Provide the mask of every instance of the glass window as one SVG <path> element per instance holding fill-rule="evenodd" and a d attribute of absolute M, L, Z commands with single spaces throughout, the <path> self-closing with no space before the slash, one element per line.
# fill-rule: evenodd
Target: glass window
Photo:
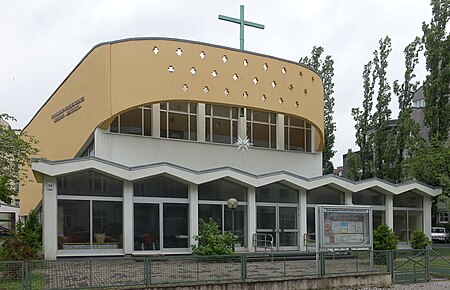
<path fill-rule="evenodd" d="M 117 118 L 116 116 L 110 125 L 110 132 L 118 133 L 119 131 L 119 116 L 117 116 Z"/>
<path fill-rule="evenodd" d="M 198 105 L 194 103 L 180 102 L 173 102 L 169 103 L 160 103 L 160 136 L 164 138 L 180 139 L 189 140 L 196 140 L 197 138 L 196 129 L 197 131 L 197 122 L 196 115 L 197 111 L 196 106 Z"/>
<path fill-rule="evenodd" d="M 147 108 L 144 108 L 143 113 L 144 111 L 144 135 L 147 136 L 151 136 L 151 116 L 151 110 Z"/>
<path fill-rule="evenodd" d="M 60 177 L 57 178 L 58 195 L 71 195 L 94 196 L 99 196 L 122 197 L 123 187 L 123 182 L 104 175 L 93 171 L 86 171 L 82 172 Z"/>
<path fill-rule="evenodd" d="M 410 191 L 398 195 L 394 195 L 393 200 L 394 207 L 399 207 L 418 208 L 422 208 L 423 201 L 423 197 L 417 194 Z"/>
<path fill-rule="evenodd" d="M 275 114 L 266 112 L 258 111 L 247 109 L 247 135 L 249 136 L 250 140 L 255 147 L 276 148 L 276 121 Z"/>
<path fill-rule="evenodd" d="M 228 107 L 216 105 L 212 105 L 206 104 L 205 134 L 205 141 L 210 142 L 228 144 L 232 144 L 237 138 L 237 108 L 233 107 Z"/>
<path fill-rule="evenodd" d="M 123 211 L 122 206 L 122 202 L 104 201 L 92 201 L 92 220 L 93 234 L 92 232 L 93 249 L 116 248 L 122 248 L 123 238 L 123 222 L 122 215 Z"/>
<path fill-rule="evenodd" d="M 291 116 L 285 116 L 285 146 L 284 146 L 286 150 L 300 151 L 311 152 L 311 142 L 312 136 L 311 125 L 305 121 L 295 117 Z"/>
<path fill-rule="evenodd" d="M 280 183 L 273 183 L 266 186 L 256 188 L 256 202 L 263 202 L 286 203 L 295 203 L 297 204 L 299 200 L 299 196 L 298 191 Z"/>
<path fill-rule="evenodd" d="M 385 195 L 383 194 L 370 189 L 365 189 L 367 190 L 360 191 L 352 194 L 352 203 L 356 205 L 385 205 Z"/>
<path fill-rule="evenodd" d="M 206 222 L 211 218 L 220 226 L 220 230 L 222 230 L 222 211 L 223 205 L 221 204 L 199 204 L 198 207 L 198 213 L 199 219 L 201 219 Z"/>
<path fill-rule="evenodd" d="M 449 221 L 449 216 L 448 212 L 439 212 L 439 223 L 448 223 Z"/>
<path fill-rule="evenodd" d="M 165 203 L 163 206 L 163 248 L 188 248 L 189 244 L 188 223 L 188 212 L 189 204 L 177 204 Z"/>
<path fill-rule="evenodd" d="M 11 213 L 3 212 L 1 213 L 0 214 L 0 226 L 1 226 L 9 230 L 14 230 L 15 228 L 16 221 L 15 220 L 15 213 Z"/>
<path fill-rule="evenodd" d="M 374 210 L 372 211 L 373 225 L 373 230 L 376 230 L 380 225 L 385 224 L 385 211 L 383 210 Z"/>
<path fill-rule="evenodd" d="M 58 231 L 58 250 L 83 250 L 91 248 L 90 241 L 90 201 L 66 200 L 58 200 L 58 219 L 57 223 Z"/>
<path fill-rule="evenodd" d="M 160 250 L 160 227 L 159 208 L 159 204 L 134 204 L 134 250 L 138 251 L 151 250 Z"/>
<path fill-rule="evenodd" d="M 120 115 L 120 133 L 127 134 L 142 135 L 142 108 L 138 108 L 124 113 Z"/>
<path fill-rule="evenodd" d="M 223 179 L 221 179 L 198 185 L 198 192 L 199 200 L 215 200 L 226 201 L 230 198 L 233 197 L 240 201 L 247 201 L 247 188 Z"/>
<path fill-rule="evenodd" d="M 307 204 L 320 204 L 339 205 L 343 205 L 344 203 L 344 193 L 337 190 L 331 187 L 327 186 L 323 186 L 312 190 L 308 190 L 307 193 Z"/>
<path fill-rule="evenodd" d="M 410 241 L 412 231 L 417 230 L 423 231 L 423 215 L 422 211 L 406 210 L 394 210 L 394 230 L 395 234 L 399 237 L 399 241 L 409 243 Z"/>
<path fill-rule="evenodd" d="M 232 210 L 225 205 L 223 205 L 224 209 L 224 222 L 223 226 L 225 231 L 233 232 L 232 229 L 232 213 L 234 210 L 234 234 L 238 240 L 235 246 L 239 246 L 246 247 L 247 245 L 247 205 L 239 205 L 236 209 Z"/>
<path fill-rule="evenodd" d="M 188 198 L 188 185 L 181 183 L 163 176 L 154 177 L 140 181 L 134 183 L 134 196 L 153 197 L 159 197 L 182 198 Z"/>

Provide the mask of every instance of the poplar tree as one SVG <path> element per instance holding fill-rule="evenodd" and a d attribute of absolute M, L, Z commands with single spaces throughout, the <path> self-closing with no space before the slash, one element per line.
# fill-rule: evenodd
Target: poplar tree
<path fill-rule="evenodd" d="M 333 80 L 334 74 L 334 62 L 330 55 L 326 56 L 324 61 L 322 61 L 321 57 L 324 51 L 323 47 L 318 47 L 314 46 L 312 50 L 310 58 L 306 57 L 300 59 L 299 63 L 305 64 L 318 72 L 322 78 L 324 90 L 324 148 L 322 154 L 322 161 L 323 175 L 333 173 L 334 166 L 331 160 L 334 156 L 336 152 L 333 148 L 334 147 L 335 139 L 336 124 L 333 119 L 335 100 L 333 95 L 334 91 L 334 84 Z"/>
<path fill-rule="evenodd" d="M 374 90 L 374 74 L 372 61 L 370 61 L 364 66 L 363 75 L 362 73 L 363 81 L 364 95 L 362 109 L 358 108 L 352 108 L 352 115 L 356 123 L 355 125 L 356 133 L 355 135 L 356 139 L 356 144 L 359 148 L 359 152 L 352 153 L 351 155 L 358 154 L 358 159 L 354 156 L 347 156 L 347 158 L 351 157 L 353 161 L 348 163 L 349 169 L 350 172 L 354 172 L 353 177 L 357 177 L 362 179 L 366 179 L 373 176 L 372 169 L 372 158 L 373 154 L 372 145 L 372 137 L 369 131 L 370 131 L 372 119 L 373 98 Z M 355 173 L 361 171 L 360 175 Z"/>
<path fill-rule="evenodd" d="M 422 29 L 424 34 L 422 40 L 425 47 L 426 67 L 428 74 L 424 83 L 425 109 L 425 122 L 429 129 L 429 140 L 434 140 L 438 143 L 444 143 L 448 141 L 450 122 L 450 105 L 449 101 L 450 95 L 450 38 L 446 30 L 450 16 L 450 0 L 431 0 L 432 12 L 432 18 L 430 24 L 422 23 Z"/>
<path fill-rule="evenodd" d="M 423 48 L 420 37 L 416 37 L 414 41 L 406 46 L 404 50 L 405 58 L 405 66 L 404 79 L 401 85 L 397 79 L 394 83 L 393 88 L 394 94 L 398 97 L 399 113 L 396 126 L 395 143 L 395 159 L 393 169 L 393 181 L 396 183 L 403 181 L 405 177 L 403 170 L 403 165 L 405 158 L 411 158 L 413 150 L 423 142 L 423 141 L 419 133 L 420 129 L 419 124 L 414 121 L 411 116 L 412 110 L 412 102 L 414 95 L 418 88 L 420 82 L 414 80 L 415 77 L 414 70 L 419 61 L 419 53 Z"/>
<path fill-rule="evenodd" d="M 391 100 L 391 95 L 390 86 L 386 78 L 388 64 L 387 59 L 391 51 L 391 40 L 387 35 L 385 38 L 379 40 L 379 50 L 375 50 L 374 55 L 375 74 L 377 81 L 377 101 L 372 119 L 373 151 L 374 175 L 379 178 L 393 181 L 392 180 L 392 169 L 394 158 L 394 138 L 393 129 L 390 125 L 391 111 L 389 108 L 389 104 Z"/>

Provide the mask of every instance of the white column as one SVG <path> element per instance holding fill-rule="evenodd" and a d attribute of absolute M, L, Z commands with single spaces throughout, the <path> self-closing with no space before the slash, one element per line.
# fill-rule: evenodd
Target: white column
<path fill-rule="evenodd" d="M 43 221 L 43 242 L 44 258 L 47 260 L 56 260 L 58 245 L 58 238 L 57 234 L 58 226 L 58 220 L 57 195 L 57 181 L 56 177 L 44 176 L 43 189 L 42 215 Z"/>
<path fill-rule="evenodd" d="M 189 187 L 189 222 L 190 220 L 189 227 L 190 245 L 193 245 L 198 243 L 194 240 L 193 236 L 198 235 L 198 185 L 194 184 L 190 184 Z"/>
<path fill-rule="evenodd" d="M 305 189 L 299 189 L 299 235 L 300 251 L 306 251 L 306 248 L 304 244 L 304 236 L 307 232 L 307 205 L 306 207 L 307 201 L 307 190 Z"/>
<path fill-rule="evenodd" d="M 254 252 L 254 249 L 252 241 L 253 239 L 253 234 L 256 233 L 256 219 L 257 215 L 256 210 L 256 198 L 255 187 L 249 187 L 247 188 L 248 196 L 247 195 L 248 203 L 247 208 L 248 230 L 248 238 L 247 236 L 248 250 L 250 252 Z"/>
<path fill-rule="evenodd" d="M 152 118 L 151 129 L 151 133 L 153 137 L 160 137 L 160 103 L 154 103 L 156 104 L 152 104 L 152 113 L 151 111 Z"/>
<path fill-rule="evenodd" d="M 133 250 L 134 228 L 134 213 L 133 194 L 134 196 L 133 187 L 133 183 L 129 181 L 125 181 L 123 184 L 123 248 L 125 254 L 132 254 Z"/>
<path fill-rule="evenodd" d="M 203 103 L 198 103 L 197 112 L 197 141 L 201 142 L 205 142 L 205 104 Z"/>
<path fill-rule="evenodd" d="M 284 150 L 284 137 L 285 139 L 284 132 L 284 114 L 277 114 L 276 117 L 277 126 L 276 124 L 277 146 L 277 150 Z"/>
<path fill-rule="evenodd" d="M 352 200 L 352 192 L 347 192 L 347 191 L 343 194 L 345 194 L 345 205 L 353 205 Z"/>
<path fill-rule="evenodd" d="M 393 195 L 389 194 L 386 194 L 385 196 L 386 212 L 385 210 L 386 218 L 386 225 L 392 229 L 393 229 Z"/>
<path fill-rule="evenodd" d="M 423 232 L 427 235 L 430 240 L 431 238 L 431 225 L 432 219 L 431 221 L 432 212 L 431 214 L 432 202 L 432 198 L 429 196 L 424 196 L 423 199 Z"/>

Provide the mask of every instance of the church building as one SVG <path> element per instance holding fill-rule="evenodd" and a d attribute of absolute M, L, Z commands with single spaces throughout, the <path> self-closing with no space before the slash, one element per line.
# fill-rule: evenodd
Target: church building
<path fill-rule="evenodd" d="M 41 159 L 36 160 L 32 167 L 34 181 L 20 187 L 20 203 L 22 216 L 38 206 L 42 211 L 44 236 L 43 247 L 46 260 L 69 256 L 171 254 L 190 254 L 200 219 L 214 218 L 222 231 L 231 231 L 234 215 L 234 233 L 238 239 L 236 251 L 252 253 L 258 235 L 272 237 L 275 251 L 305 251 L 305 238 L 315 230 L 315 207 L 319 204 L 342 205 L 371 205 L 373 213 L 373 228 L 383 223 L 393 228 L 404 246 L 408 245 L 411 232 L 416 228 L 431 235 L 431 201 L 442 191 L 417 182 L 409 182 L 396 185 L 377 179 L 355 182 L 333 175 L 322 176 L 322 151 L 324 143 L 323 83 L 316 71 L 295 62 L 256 53 L 192 41 L 162 38 L 135 38 L 103 43 L 96 46 L 85 56 L 43 105 L 24 129 L 39 141 Z M 235 210 L 227 206 L 228 198 L 235 198 L 239 204 Z"/>

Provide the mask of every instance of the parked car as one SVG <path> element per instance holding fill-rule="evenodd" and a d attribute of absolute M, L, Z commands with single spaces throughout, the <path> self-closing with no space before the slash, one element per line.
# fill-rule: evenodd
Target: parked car
<path fill-rule="evenodd" d="M 449 242 L 450 240 L 450 235 L 449 231 L 445 228 L 441 227 L 432 227 L 431 231 L 432 241 L 441 241 L 445 243 Z"/>

